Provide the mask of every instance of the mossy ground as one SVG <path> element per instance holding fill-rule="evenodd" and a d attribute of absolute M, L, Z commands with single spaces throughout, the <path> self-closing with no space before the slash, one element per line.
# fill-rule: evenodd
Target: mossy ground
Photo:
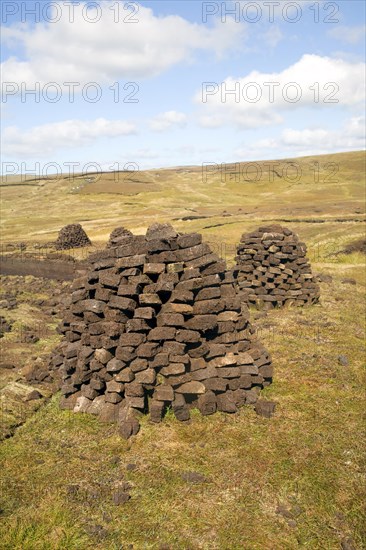
<path fill-rule="evenodd" d="M 60 549 L 118 549 L 291 550 L 296 548 L 337 550 L 347 538 L 357 550 L 366 547 L 363 507 L 365 501 L 364 454 L 364 315 L 365 271 L 363 254 L 333 255 L 347 244 L 363 236 L 359 210 L 362 206 L 359 166 L 351 154 L 343 168 L 344 182 L 329 193 L 321 185 L 311 198 L 302 185 L 294 191 L 267 187 L 270 199 L 264 207 L 261 192 L 240 200 L 252 211 L 246 216 L 221 217 L 221 210 L 233 207 L 238 197 L 205 189 L 214 218 L 174 223 L 180 231 L 200 230 L 230 250 L 243 231 L 274 220 L 292 218 L 287 225 L 307 242 L 314 271 L 332 275 L 333 283 L 321 283 L 321 304 L 306 308 L 274 311 L 261 318 L 250 312 L 262 340 L 272 354 L 275 368 L 274 384 L 262 392 L 262 397 L 277 402 L 276 413 L 270 420 L 257 416 L 252 408 L 245 407 L 236 415 L 218 414 L 204 418 L 195 410 L 189 424 L 180 423 L 169 413 L 160 425 L 151 424 L 148 417 L 143 418 L 140 433 L 127 442 L 120 438 L 115 425 L 102 425 L 95 417 L 58 410 L 58 394 L 2 443 L 0 452 L 1 490 L 0 547 L 7 550 Z M 154 200 L 162 191 L 131 197 L 99 195 L 61 195 L 60 203 L 61 214 L 75 200 L 67 219 L 56 213 L 45 221 L 39 208 L 29 231 L 35 241 L 43 230 L 46 240 L 53 238 L 57 227 L 82 218 L 87 209 L 89 221 L 84 225 L 93 240 L 102 242 L 113 227 L 143 228 L 156 219 L 170 221 L 177 216 L 170 209 L 175 199 L 180 215 L 204 192 L 199 184 L 196 195 L 188 185 L 178 197 L 174 187 L 166 188 L 166 203 Z M 12 197 L 20 206 L 18 222 L 8 219 L 8 238 L 25 239 L 22 197 Z M 126 487 L 132 498 L 120 506 L 113 505 L 113 493 Z M 206 482 L 196 484 L 185 481 L 181 475 L 189 470 L 205 475 Z M 114 199 L 122 209 L 113 210 L 115 219 L 106 218 Z M 314 220 L 314 206 L 325 223 L 307 223 Z M 349 366 L 339 364 L 338 355 L 346 355 Z M 203 226 L 217 223 L 225 225 L 203 230 Z M 344 278 L 355 278 L 356 284 L 342 283 Z M 205 198 L 195 210 L 204 209 Z"/>

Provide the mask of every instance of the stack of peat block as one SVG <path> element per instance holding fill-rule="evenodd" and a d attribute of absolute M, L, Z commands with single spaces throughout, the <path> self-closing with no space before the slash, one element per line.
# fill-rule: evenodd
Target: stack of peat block
<path fill-rule="evenodd" d="M 312 274 L 311 267 L 306 257 L 306 245 L 298 240 L 298 236 L 288 229 L 278 225 L 260 227 L 255 231 L 248 234 L 243 234 L 237 249 L 237 255 L 236 259 L 237 265 L 234 269 L 238 293 L 245 303 L 268 309 L 278 306 L 301 305 L 316 303 L 319 299 L 319 288 Z"/>
<path fill-rule="evenodd" d="M 80 224 L 70 224 L 63 227 L 59 232 L 58 238 L 55 242 L 55 248 L 58 250 L 65 250 L 74 248 L 85 247 L 91 245 L 91 242 L 86 233 Z"/>
<path fill-rule="evenodd" d="M 245 403 L 254 404 L 260 389 L 272 382 L 272 368 L 270 356 L 257 339 L 249 322 L 249 313 L 236 294 L 232 272 L 228 272 L 224 261 L 214 254 L 199 234 L 178 234 L 170 224 L 153 224 L 142 237 L 125 232 L 117 247 L 111 247 L 90 256 L 91 268 L 87 275 L 74 280 L 70 305 L 60 327 L 64 340 L 52 356 L 52 368 L 61 372 L 61 407 L 98 415 L 101 421 L 118 422 L 120 434 L 126 438 L 138 432 L 140 414 L 149 412 L 151 421 L 160 422 L 166 410 L 171 407 L 179 421 L 189 421 L 191 407 L 197 407 L 204 416 L 219 411 L 234 413 Z"/>
<path fill-rule="evenodd" d="M 129 237 L 133 235 L 129 230 L 123 227 L 118 227 L 113 230 L 110 235 L 109 240 L 107 244 L 107 248 L 115 247 L 119 245 L 120 243 L 124 241 L 125 237 Z"/>

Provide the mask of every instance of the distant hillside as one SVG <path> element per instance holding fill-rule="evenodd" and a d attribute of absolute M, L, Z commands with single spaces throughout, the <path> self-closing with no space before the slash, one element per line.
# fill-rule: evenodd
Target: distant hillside
<path fill-rule="evenodd" d="M 60 228 L 67 223 L 81 223 L 94 243 L 105 243 L 112 228 L 122 225 L 137 233 L 142 233 L 155 220 L 172 222 L 180 231 L 198 230 L 209 238 L 226 242 L 228 246 L 236 242 L 244 230 L 254 227 L 262 220 L 285 222 L 311 240 L 313 235 L 341 229 L 342 239 L 347 245 L 347 234 L 351 236 L 348 224 L 355 225 L 351 233 L 362 238 L 360 222 L 365 215 L 365 151 L 307 157 L 220 165 L 192 166 L 133 172 L 125 172 L 67 176 L 25 182 L 13 177 L 2 186 L 2 238 L 4 242 L 20 240 L 44 243 L 55 239 Z M 324 226 L 314 231 L 314 223 Z M 328 227 L 326 222 L 332 223 L 332 228 Z"/>

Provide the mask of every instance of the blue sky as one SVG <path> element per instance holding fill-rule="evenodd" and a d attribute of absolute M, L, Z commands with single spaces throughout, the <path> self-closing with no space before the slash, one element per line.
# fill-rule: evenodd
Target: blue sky
<path fill-rule="evenodd" d="M 89 163 L 96 163 L 104 169 L 123 168 L 128 162 L 143 168 L 281 158 L 364 149 L 364 83 L 365 7 L 362 1 L 259 1 L 255 2 L 145 1 L 129 3 L 105 0 L 101 2 L 39 2 L 2 0 L 2 173 L 35 169 L 37 163 L 43 173 L 49 163 L 57 163 L 65 173 L 68 163 L 75 163 L 75 171 L 80 171 Z M 73 103 L 70 99 L 70 82 L 74 85 Z M 101 95 L 94 103 L 94 94 Z"/>

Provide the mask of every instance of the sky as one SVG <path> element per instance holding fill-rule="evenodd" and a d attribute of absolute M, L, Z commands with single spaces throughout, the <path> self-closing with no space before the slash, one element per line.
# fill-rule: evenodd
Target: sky
<path fill-rule="evenodd" d="M 3 175 L 24 172 L 42 174 L 149 168 L 276 159 L 364 149 L 365 51 L 365 3 L 357 0 L 336 1 L 201 1 L 197 0 L 124 2 L 119 0 L 89 1 L 39 1 L 3 0 L 1 4 L 1 142 L 2 147 L 1 170 Z"/>

